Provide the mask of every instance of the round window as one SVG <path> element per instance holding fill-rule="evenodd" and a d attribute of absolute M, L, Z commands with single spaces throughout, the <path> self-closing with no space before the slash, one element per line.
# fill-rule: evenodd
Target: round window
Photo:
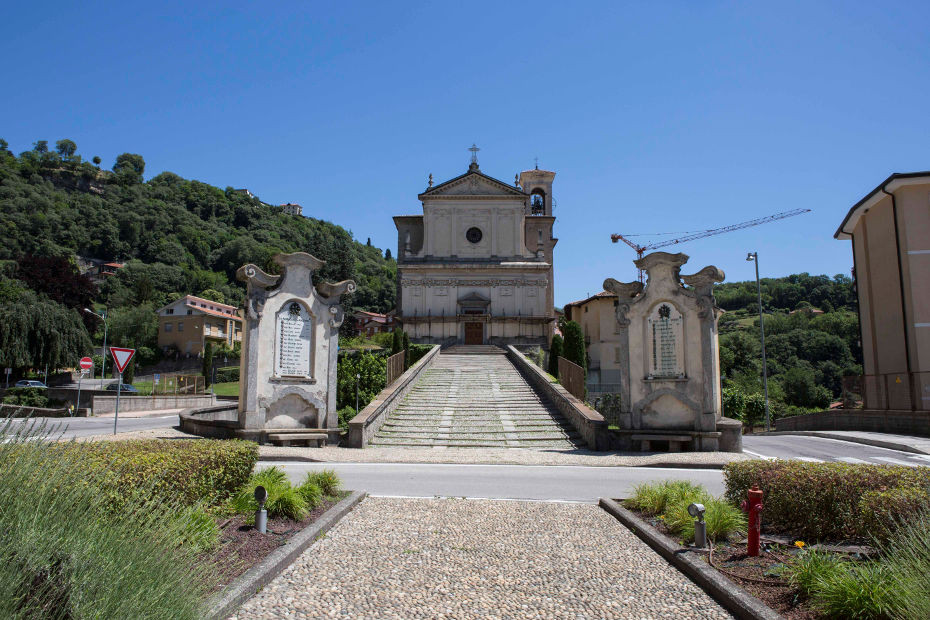
<path fill-rule="evenodd" d="M 478 227 L 473 227 L 468 229 L 466 233 L 466 238 L 470 243 L 476 244 L 480 242 L 483 236 L 482 232 Z"/>

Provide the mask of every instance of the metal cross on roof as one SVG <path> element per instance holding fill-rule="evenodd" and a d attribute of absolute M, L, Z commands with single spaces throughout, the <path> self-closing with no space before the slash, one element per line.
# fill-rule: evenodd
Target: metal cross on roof
<path fill-rule="evenodd" d="M 538 157 L 535 157 L 534 159 L 535 167 L 538 171 Z"/>
<path fill-rule="evenodd" d="M 471 163 L 477 163 L 477 152 L 481 150 L 473 143 L 472 148 L 471 146 L 468 150 L 472 153 L 471 158 Z"/>

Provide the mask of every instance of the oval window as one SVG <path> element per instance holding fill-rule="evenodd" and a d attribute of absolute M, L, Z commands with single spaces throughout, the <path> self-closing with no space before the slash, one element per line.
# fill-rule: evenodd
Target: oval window
<path fill-rule="evenodd" d="M 473 227 L 468 229 L 466 233 L 466 238 L 470 243 L 476 244 L 480 242 L 483 236 L 482 232 L 478 227 Z"/>

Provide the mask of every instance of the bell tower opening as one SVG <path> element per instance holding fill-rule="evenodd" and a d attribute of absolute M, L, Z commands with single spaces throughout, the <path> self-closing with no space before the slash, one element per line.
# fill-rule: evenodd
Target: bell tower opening
<path fill-rule="evenodd" d="M 531 215 L 545 215 L 546 207 L 545 209 L 546 199 L 545 192 L 539 188 L 535 188 L 531 194 Z"/>

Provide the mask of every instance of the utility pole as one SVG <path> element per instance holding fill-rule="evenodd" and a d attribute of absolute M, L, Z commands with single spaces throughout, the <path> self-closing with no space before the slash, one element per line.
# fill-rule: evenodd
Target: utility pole
<path fill-rule="evenodd" d="M 104 324 L 104 335 L 102 355 L 101 376 L 99 389 L 103 390 L 103 383 L 105 376 L 105 371 L 107 352 L 107 336 L 108 326 L 106 318 L 106 310 L 104 310 L 102 315 L 94 312 L 88 308 L 84 308 L 84 311 L 93 315 L 101 319 Z"/>
<path fill-rule="evenodd" d="M 359 399 L 359 391 L 360 373 L 357 373 L 356 378 L 357 378 L 356 389 L 356 414 L 358 413 Z"/>
<path fill-rule="evenodd" d="M 763 366 L 762 374 L 763 379 L 765 410 L 766 431 L 770 431 L 771 427 L 769 401 L 767 386 L 767 369 L 765 345 L 764 324 L 764 317 L 762 303 L 758 256 L 758 252 L 748 252 L 746 260 L 755 263 L 755 268 L 758 298 L 760 325 L 762 362 Z"/>

